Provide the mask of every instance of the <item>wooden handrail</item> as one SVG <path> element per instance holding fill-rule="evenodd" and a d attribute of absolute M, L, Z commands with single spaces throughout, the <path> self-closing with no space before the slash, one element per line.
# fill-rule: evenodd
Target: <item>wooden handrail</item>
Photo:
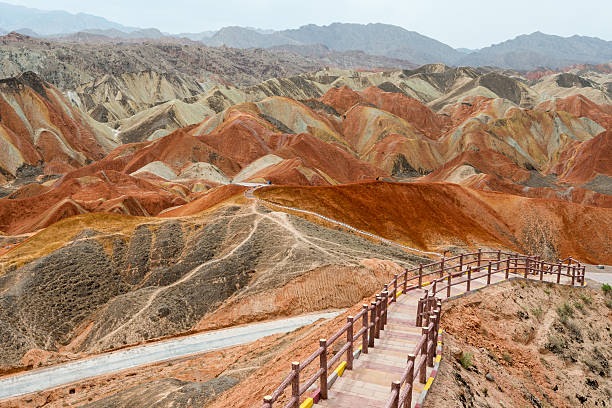
<path fill-rule="evenodd" d="M 448 298 L 451 294 L 451 287 L 465 283 L 469 292 L 471 281 L 487 276 L 487 285 L 491 284 L 491 276 L 503 272 L 507 280 L 509 273 L 539 276 L 541 281 L 545 275 L 555 275 L 559 284 L 561 276 L 570 277 L 573 283 L 584 284 L 585 266 L 571 257 L 555 262 L 547 262 L 538 257 L 503 251 L 479 251 L 457 255 L 426 264 L 420 264 L 395 275 L 392 281 L 384 285 L 384 289 L 375 296 L 376 301 L 363 305 L 362 309 L 328 339 L 321 339 L 318 348 L 303 362 L 292 366 L 292 370 L 271 395 L 265 396 L 263 408 L 272 408 L 273 404 L 288 387 L 292 384 L 292 395 L 285 408 L 298 407 L 300 398 L 318 379 L 320 383 L 320 398 L 327 399 L 327 372 L 347 353 L 347 369 L 352 369 L 352 357 L 356 342 L 361 338 L 361 353 L 368 353 L 368 348 L 374 347 L 374 339 L 379 337 L 387 322 L 388 305 L 396 301 L 400 288 L 404 292 L 430 284 L 431 292 L 426 290 L 424 297 L 420 299 L 417 307 L 416 324 L 422 327 L 422 334 L 412 354 L 409 355 L 407 365 L 399 381 L 393 382 L 391 394 L 386 407 L 411 407 L 413 381 L 418 377 L 423 383 L 427 365 L 432 365 L 437 342 L 440 314 L 440 306 L 435 295 L 445 289 Z M 318 357 L 320 361 L 320 368 L 300 387 L 300 373 Z M 346 332 L 346 343 L 328 360 L 327 349 Z M 355 333 L 355 324 L 361 321 L 361 328 Z M 416 280 L 417 284 L 409 287 L 408 283 Z M 423 279 L 435 275 L 434 279 L 426 281 Z"/>
<path fill-rule="evenodd" d="M 322 347 L 319 347 L 315 352 L 300 364 L 300 370 L 302 370 L 318 357 L 320 356 L 323 351 L 325 351 L 326 350 Z"/>

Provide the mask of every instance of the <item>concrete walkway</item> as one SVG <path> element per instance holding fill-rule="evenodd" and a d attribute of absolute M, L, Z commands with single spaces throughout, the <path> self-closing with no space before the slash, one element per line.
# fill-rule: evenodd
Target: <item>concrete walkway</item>
<path fill-rule="evenodd" d="M 388 324 L 381 333 L 380 339 L 375 339 L 375 348 L 370 348 L 368 354 L 362 354 L 358 359 L 354 361 L 353 370 L 347 371 L 340 377 L 329 391 L 327 400 L 319 400 L 313 407 L 356 408 L 384 408 L 391 393 L 391 382 L 399 380 L 407 366 L 407 355 L 413 352 L 421 336 L 421 328 L 416 326 L 416 313 L 418 300 L 424 295 L 424 289 L 414 289 L 405 294 L 400 295 L 397 302 L 390 305 L 388 311 Z M 430 386 L 433 380 L 429 380 L 427 384 L 420 384 L 418 380 L 413 383 L 412 407 L 417 407 L 424 390 Z M 471 281 L 470 293 L 475 290 L 487 286 L 487 276 Z M 465 282 L 451 288 L 451 298 L 466 293 L 467 288 Z M 491 284 L 505 281 L 504 272 L 491 275 Z M 427 367 L 427 378 L 435 377 L 434 369 Z M 545 281 L 556 282 L 556 276 L 545 276 Z M 442 293 L 437 293 L 438 298 L 445 299 L 447 293 L 444 289 Z M 568 284 L 572 282 L 569 278 L 563 277 L 561 282 Z M 540 276 L 530 276 L 530 279 L 538 280 Z M 520 274 L 510 274 L 510 278 L 520 276 Z"/>
<path fill-rule="evenodd" d="M 233 328 L 203 333 L 154 343 L 108 353 L 85 359 L 46 368 L 38 369 L 0 379 L 0 400 L 11 398 L 60 386 L 90 378 L 140 366 L 219 349 L 248 343 L 270 335 L 285 333 L 313 323 L 320 319 L 331 319 L 342 312 L 334 312 L 299 316 L 291 318 L 254 324 Z"/>

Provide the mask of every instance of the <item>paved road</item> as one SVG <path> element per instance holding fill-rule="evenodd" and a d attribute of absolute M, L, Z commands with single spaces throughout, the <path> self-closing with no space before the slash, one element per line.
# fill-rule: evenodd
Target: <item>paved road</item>
<path fill-rule="evenodd" d="M 89 378 L 139 366 L 247 343 L 270 335 L 289 332 L 312 323 L 319 319 L 330 319 L 342 312 L 330 312 L 319 314 L 307 315 L 210 332 L 159 342 L 109 353 L 52 367 L 34 370 L 24 373 L 0 379 L 0 400 L 56 387 Z"/>
<path fill-rule="evenodd" d="M 591 279 L 598 282 L 603 283 L 601 284 L 606 283 L 612 285 L 612 273 L 601 273 L 587 272 L 585 276 L 586 276 L 587 279 Z"/>
<path fill-rule="evenodd" d="M 606 283 L 612 285 L 612 266 L 608 265 L 603 265 L 603 269 L 599 269 L 596 265 L 585 264 L 586 270 L 585 277 L 594 281 L 601 283 Z"/>

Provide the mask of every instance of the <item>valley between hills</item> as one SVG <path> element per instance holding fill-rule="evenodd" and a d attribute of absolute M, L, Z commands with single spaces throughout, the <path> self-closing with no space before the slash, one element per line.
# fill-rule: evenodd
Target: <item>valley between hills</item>
<path fill-rule="evenodd" d="M 290 356 L 307 357 L 306 345 L 334 331 L 332 327 L 403 269 L 430 261 L 432 252 L 450 256 L 479 248 L 536 254 L 553 261 L 571 256 L 587 264 L 612 265 L 612 63 L 527 72 L 489 67 L 456 67 L 438 64 L 416 66 L 373 57 L 358 67 L 360 56 L 335 67 L 285 50 L 238 49 L 187 44 L 114 45 L 55 42 L 12 33 L 0 38 L 0 72 L 7 73 L 0 86 L 0 371 L 9 375 L 163 339 L 257 322 L 331 310 L 343 311 L 339 318 L 227 350 L 90 380 L 74 385 L 0 402 L 0 406 L 212 406 L 251 406 L 261 401 L 261 378 L 267 372 L 280 383 Z M 310 211 L 414 249 L 406 251 L 303 213 L 284 211 L 274 204 Z M 453 313 L 471 305 L 458 300 L 447 316 L 452 348 L 484 345 L 485 339 L 464 340 L 464 329 L 453 325 Z M 611 315 L 596 287 L 590 289 L 596 302 L 586 308 L 585 319 L 596 323 L 596 313 Z M 457 363 L 440 374 L 451 391 L 456 384 Z M 554 352 L 543 366 L 561 367 L 567 356 Z M 578 298 L 562 289 L 550 298 L 557 304 Z M 604 401 L 610 374 L 601 378 L 597 399 Z M 569 395 L 549 406 L 575 406 L 576 396 Z M 237 383 L 255 394 L 239 403 Z M 483 350 L 473 349 L 479 365 L 490 365 Z M 454 397 L 441 394 L 435 406 L 449 406 Z M 475 390 L 482 386 L 471 372 L 463 375 Z M 473 404 L 486 398 L 462 388 Z M 495 290 L 515 297 L 511 284 Z M 482 322 L 496 306 L 487 300 Z M 506 361 L 511 376 L 520 377 L 520 370 Z M 510 400 L 517 404 L 526 396 L 510 392 Z"/>

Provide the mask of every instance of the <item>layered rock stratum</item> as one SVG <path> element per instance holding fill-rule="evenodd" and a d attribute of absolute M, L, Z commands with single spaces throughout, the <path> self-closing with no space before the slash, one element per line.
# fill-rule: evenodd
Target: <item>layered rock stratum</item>
<path fill-rule="evenodd" d="M 424 252 L 457 253 L 479 247 L 538 254 L 551 260 L 573 256 L 590 263 L 612 264 L 609 239 L 612 234 L 612 116 L 608 72 L 592 67 L 529 76 L 513 71 L 432 64 L 409 70 L 359 71 L 329 68 L 307 72 L 309 65 L 289 67 L 287 61 L 273 61 L 274 68 L 244 66 L 242 58 L 268 57 L 267 52 L 204 48 L 168 69 L 166 65 L 121 66 L 112 49 L 108 65 L 50 83 L 49 71 L 27 72 L 0 81 L 0 319 L 0 364 L 5 373 L 54 363 L 162 338 L 309 312 L 354 307 L 404 267 L 427 261 Z M 117 389 L 98 403 L 101 407 L 160 393 L 164 387 L 174 390 L 166 403 L 177 402 L 192 384 L 168 379 L 129 390 Z M 353 233 L 322 218 L 285 207 L 311 211 L 414 249 L 409 252 Z M 232 60 L 234 68 L 200 78 L 201 61 L 210 53 Z M 129 44 L 122 50 L 177 58 L 188 52 L 179 45 L 156 45 L 146 51 Z M 201 385 L 207 403 L 247 375 Z M 64 47 L 62 51 L 98 60 L 102 48 L 90 44 Z M 45 58 L 61 61 L 53 47 L 24 59 L 39 68 Z M 243 183 L 273 184 L 253 191 Z M 80 67 L 58 71 L 66 75 L 84 71 Z M 20 52 L 32 54 L 40 42 Z"/>

